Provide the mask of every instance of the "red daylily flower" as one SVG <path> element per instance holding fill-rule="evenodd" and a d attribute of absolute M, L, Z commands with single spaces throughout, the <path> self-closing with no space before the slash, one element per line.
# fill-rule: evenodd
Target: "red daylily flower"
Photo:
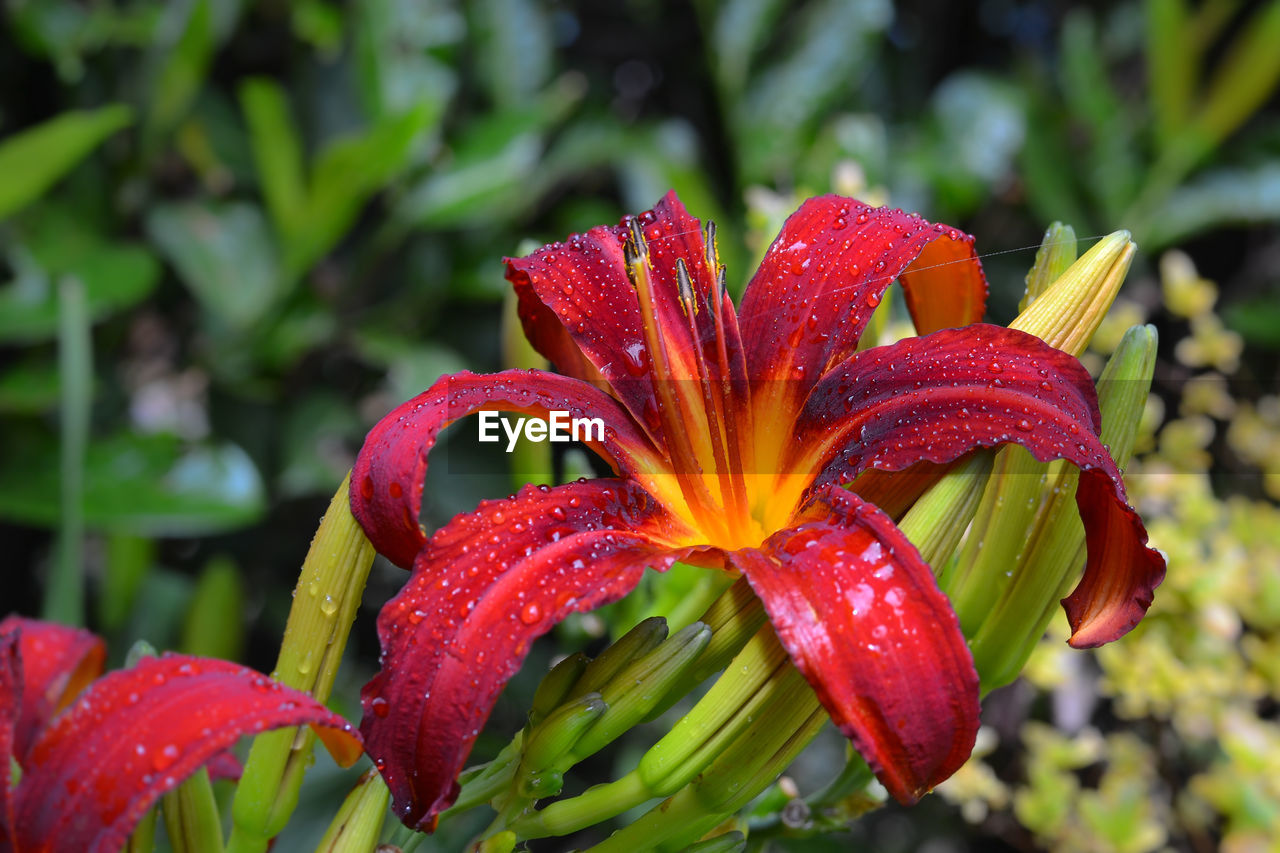
<path fill-rule="evenodd" d="M 5 769 L 0 785 L 0 853 L 70 850 L 111 853 L 119 850 L 147 810 L 164 794 L 207 763 L 228 763 L 226 751 L 241 735 L 310 723 L 337 761 L 347 767 L 363 753 L 350 724 L 309 697 L 253 671 L 226 661 L 174 654 L 142 659 L 136 666 L 100 677 L 106 650 L 100 639 L 84 630 L 11 616 L 0 622 L 0 765 Z M 16 760 L 23 773 L 16 787 L 10 784 L 10 760 Z"/>
<path fill-rule="evenodd" d="M 363 734 L 406 823 L 425 828 L 458 794 L 454 781 L 503 684 L 517 670 L 532 640 L 569 614 L 619 599 L 634 587 L 645 568 L 663 570 L 679 559 L 743 574 L 761 600 L 780 641 L 828 711 L 897 799 L 911 803 L 967 760 L 978 725 L 978 679 L 954 613 L 928 567 L 892 520 L 942 467 L 977 447 L 1020 443 L 1042 461 L 1063 457 L 1081 468 L 1077 499 L 1087 531 L 1088 561 L 1082 582 L 1065 602 L 1076 646 L 1100 645 L 1127 632 L 1144 614 L 1165 568 L 1126 498 L 1119 470 L 1098 438 L 1099 414 L 1092 382 L 1077 360 L 1026 333 L 979 323 L 987 287 L 969 236 L 911 215 L 832 196 L 809 200 L 784 224 L 735 312 L 710 238 L 671 193 L 654 210 L 506 262 L 527 336 L 564 376 L 535 370 L 449 376 L 394 411 L 372 430 L 354 468 L 352 509 L 377 549 L 413 575 L 378 618 L 383 670 L 365 687 Z M 457 517 L 428 538 L 418 520 L 428 452 L 449 422 L 481 410 L 602 418 L 607 429 L 591 446 L 615 468 L 616 478 L 534 487 Z M 889 283 L 900 280 L 920 338 L 857 352 L 858 340 Z M 911 477 L 882 476 L 911 467 Z"/>

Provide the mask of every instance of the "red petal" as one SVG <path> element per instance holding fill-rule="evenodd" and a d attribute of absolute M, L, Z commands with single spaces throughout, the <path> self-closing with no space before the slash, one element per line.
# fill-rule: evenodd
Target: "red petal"
<path fill-rule="evenodd" d="M 14 809 L 11 766 L 15 750 L 15 729 L 22 701 L 23 676 L 18 637 L 15 633 L 0 632 L 0 769 L 0 825 L 0 851 L 8 853 L 14 849 L 13 831 L 14 823 Z"/>
<path fill-rule="evenodd" d="M 14 754 L 23 766 L 25 757 L 36 737 L 53 716 L 102 672 L 106 647 L 99 638 L 86 630 L 10 615 L 0 622 L 0 635 L 17 634 L 22 662 L 22 703 L 16 726 L 14 745 Z"/>
<path fill-rule="evenodd" d="M 747 369 L 754 386 L 768 380 L 776 380 L 755 396 L 755 411 L 780 425 L 789 419 L 825 371 L 851 353 L 888 285 L 900 277 L 919 330 L 923 332 L 976 322 L 985 310 L 986 282 L 972 244 L 974 239 L 944 225 L 933 225 L 915 215 L 885 208 L 870 208 L 854 200 L 831 195 L 807 200 L 785 223 L 744 294 L 739 319 L 743 340 L 748 342 Z"/>
<path fill-rule="evenodd" d="M 797 447 L 825 446 L 793 464 L 821 471 L 817 483 L 846 481 L 866 469 L 900 470 L 921 461 L 946 463 L 975 448 L 1014 442 L 1027 448 L 1040 461 L 1063 458 L 1082 468 L 1076 498 L 1085 525 L 1088 559 L 1083 580 L 1066 602 L 1075 646 L 1098 645 L 1123 635 L 1142 618 L 1165 571 L 1163 556 L 1146 546 L 1147 534 L 1137 513 L 1129 506 L 1119 470 L 1098 437 L 1100 425 L 1095 391 L 1087 373 L 1076 359 L 1023 332 L 981 323 L 858 353 L 822 380 L 807 402 L 797 430 Z"/>
<path fill-rule="evenodd" d="M 567 411 L 571 417 L 599 417 L 605 424 L 605 443 L 591 446 L 623 472 L 633 474 L 664 469 L 666 464 L 617 401 L 584 382 L 536 370 L 514 370 L 481 377 L 467 372 L 444 377 L 429 389 L 391 412 L 370 430 L 353 470 L 351 501 L 352 511 L 377 550 L 401 567 L 409 568 L 427 540 L 419 519 L 428 456 L 440 431 L 459 418 L 485 409 L 541 416 L 552 410 Z"/>
<path fill-rule="evenodd" d="M 456 778 L 503 685 L 518 669 L 532 641 L 572 612 L 587 611 L 627 594 L 638 582 L 646 565 L 662 571 L 689 549 L 673 550 L 663 530 L 667 514 L 639 488 L 620 480 L 597 480 L 553 488 L 528 486 L 513 498 L 483 502 L 475 512 L 459 516 L 435 533 L 414 566 L 410 582 L 383 609 L 377 622 L 383 652 L 382 670 L 363 690 L 365 743 L 394 796 L 396 814 L 409 826 L 430 829 L 436 815 L 457 798 Z"/>
<path fill-rule="evenodd" d="M 560 243 L 554 243 L 523 259 L 507 259 L 507 274 L 521 300 L 521 316 L 527 335 L 536 348 L 566 372 L 589 379 L 574 349 L 594 367 L 659 445 L 665 446 L 656 421 L 657 401 L 653 385 L 655 381 L 686 381 L 698 378 L 694 350 L 714 342 L 714 317 L 708 309 L 713 273 L 708 269 L 701 223 L 689 214 L 672 191 L 652 210 L 636 216 L 648 242 L 656 321 L 665 341 L 671 375 L 655 377 L 651 355 L 647 350 L 638 297 L 626 273 L 623 245 L 630 231 L 630 216 L 615 228 L 598 227 Z M 734 380 L 746 377 L 732 304 L 726 299 L 720 307 Z M 676 260 L 683 259 L 700 309 L 695 314 L 699 341 L 694 340 L 680 305 Z M 715 357 L 705 353 L 712 380 L 720 378 Z"/>
<path fill-rule="evenodd" d="M 781 642 L 841 731 L 850 737 L 892 796 L 908 805 L 956 771 L 970 755 L 979 724 L 978 677 L 955 614 L 917 551 L 886 515 L 849 492 L 830 486 L 804 517 L 827 516 L 772 535 L 759 549 L 748 549 L 728 555 L 759 595 Z"/>
<path fill-rule="evenodd" d="M 145 659 L 132 669 L 115 671 L 97 681 L 44 731 L 31 750 L 16 796 L 15 848 L 22 851 L 85 850 L 107 853 L 118 851 L 139 820 L 156 800 L 242 736 L 274 728 L 310 723 L 340 763 L 352 763 L 362 752 L 349 724 L 305 694 L 286 687 L 253 671 L 225 661 L 174 655 Z"/>

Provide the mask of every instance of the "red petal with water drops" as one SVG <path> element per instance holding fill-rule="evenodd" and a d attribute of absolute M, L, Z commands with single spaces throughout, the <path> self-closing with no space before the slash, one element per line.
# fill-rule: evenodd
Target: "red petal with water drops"
<path fill-rule="evenodd" d="M 94 683 L 44 731 L 32 747 L 15 799 L 15 848 L 22 851 L 85 850 L 94 853 L 116 853 L 146 811 L 162 796 L 242 736 L 280 727 L 310 724 L 340 764 L 352 764 L 361 754 L 360 744 L 349 724 L 305 694 L 286 687 L 252 670 L 224 661 L 171 654 L 142 660 L 131 669 L 112 672 Z"/>
<path fill-rule="evenodd" d="M 697 380 L 696 353 L 701 349 L 713 380 L 720 376 L 712 348 L 715 320 L 708 307 L 714 274 L 708 267 L 701 223 L 689 214 L 672 191 L 651 210 L 635 217 L 647 241 L 655 321 L 665 344 L 668 374 L 655 376 L 653 355 L 646 342 L 639 298 L 628 277 L 623 247 L 630 232 L 631 216 L 615 228 L 598 227 L 560 243 L 554 243 L 525 258 L 507 260 L 507 274 L 521 300 L 521 317 L 529 340 L 556 365 L 566 364 L 574 376 L 584 373 L 565 338 L 566 334 L 660 446 L 664 444 L 656 416 L 658 402 L 653 382 Z M 733 378 L 742 379 L 745 373 L 732 305 L 726 300 L 719 306 Z M 695 316 L 697 341 L 680 304 L 677 261 L 683 259 L 698 306 Z"/>
<path fill-rule="evenodd" d="M 849 492 L 830 486 L 806 517 L 819 512 L 825 520 L 805 522 L 769 537 L 759 550 L 748 549 L 728 555 L 761 599 L 779 639 L 841 731 L 851 739 L 888 790 L 898 801 L 909 804 L 957 770 L 971 753 L 979 723 L 978 678 L 956 616 L 918 552 L 885 514 Z"/>
<path fill-rule="evenodd" d="M 605 426 L 603 443 L 586 442 L 623 473 L 665 470 L 666 464 L 626 412 L 614 399 L 585 382 L 535 370 L 513 370 L 491 375 L 477 375 L 465 372 L 441 378 L 427 391 L 396 408 L 371 429 L 352 471 L 351 510 L 378 551 L 403 568 L 409 568 L 427 540 L 419 520 L 428 455 L 441 431 L 455 420 L 479 411 L 503 411 L 542 417 L 552 410 L 569 412 L 570 417 L 600 418 Z"/>
<path fill-rule="evenodd" d="M 105 658 L 105 646 L 100 638 L 83 629 L 11 615 L 0 622 L 0 635 L 17 634 L 22 661 L 23 683 L 21 710 L 17 720 L 13 753 L 21 765 L 37 734 L 53 716 L 102 672 Z"/>
<path fill-rule="evenodd" d="M 474 512 L 461 515 L 436 532 L 416 562 L 409 583 L 383 609 L 377 622 L 383 655 L 381 672 L 363 689 L 365 743 L 393 794 L 397 816 L 409 826 L 428 829 L 457 796 L 456 779 L 505 682 L 518 670 L 532 641 L 572 612 L 588 611 L 623 596 L 635 586 L 646 567 L 663 570 L 687 551 L 670 547 L 676 524 L 642 489 L 621 480 L 594 480 L 552 488 L 528 486 L 512 498 L 483 502 Z"/>
<path fill-rule="evenodd" d="M 1076 499 L 1085 528 L 1088 557 L 1084 577 L 1066 604 L 1075 646 L 1096 645 L 1118 638 L 1134 626 L 1148 607 L 1166 569 L 1162 555 L 1146 546 L 1147 535 L 1139 515 L 1129 506 L 1119 469 L 1098 437 L 1100 423 L 1095 390 L 1086 371 L 1075 358 L 1024 332 L 978 323 L 858 353 L 828 375 L 810 394 L 798 426 L 796 448 L 810 448 L 808 455 L 791 460 L 796 469 L 820 471 L 816 483 L 845 482 L 866 469 L 901 470 L 919 462 L 947 463 L 975 448 L 1011 443 L 1024 446 L 1040 461 L 1064 458 L 1082 469 Z"/>
<path fill-rule="evenodd" d="M 12 774 L 10 770 L 15 748 L 15 728 L 21 708 L 23 687 L 22 665 L 16 633 L 0 633 L 0 766 L 3 770 L 0 776 L 0 851 L 8 853 L 14 849 L 13 833 L 14 823 Z"/>
<path fill-rule="evenodd" d="M 969 236 L 896 209 L 872 208 L 854 200 L 834 195 L 807 200 L 785 223 L 744 294 L 738 322 L 747 345 L 747 369 L 753 383 L 763 385 L 754 396 L 755 412 L 782 427 L 828 368 L 851 354 L 890 282 L 899 277 L 910 294 L 907 301 L 922 332 L 979 321 L 985 306 L 986 281 Z"/>

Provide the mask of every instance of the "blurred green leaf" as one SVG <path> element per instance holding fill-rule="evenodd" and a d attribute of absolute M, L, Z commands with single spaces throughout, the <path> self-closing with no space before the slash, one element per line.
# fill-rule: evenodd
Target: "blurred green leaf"
<path fill-rule="evenodd" d="M 0 413 L 38 413 L 47 411 L 57 404 L 59 391 L 59 378 L 57 369 L 52 364 L 33 360 L 11 366 L 0 372 Z"/>
<path fill-rule="evenodd" d="M 1146 246 L 1156 248 L 1174 244 L 1214 227 L 1243 224 L 1261 224 L 1280 220 L 1280 163 L 1270 162 L 1251 169 L 1218 169 L 1194 178 L 1172 192 L 1143 233 Z"/>
<path fill-rule="evenodd" d="M 1155 121 L 1156 139 L 1161 147 L 1166 147 L 1191 114 L 1200 67 L 1200 55 L 1191 32 L 1185 0 L 1147 0 L 1145 6 L 1147 75 Z"/>
<path fill-rule="evenodd" d="M 58 298 L 51 277 L 74 276 L 84 285 L 90 318 L 99 320 L 137 303 L 149 294 L 158 279 L 159 265 L 151 254 L 139 247 L 126 244 L 121 246 L 99 245 L 82 256 L 63 258 L 55 269 L 27 275 L 16 282 L 0 289 L 0 341 L 31 342 L 51 338 L 57 330 Z M 63 265 L 74 264 L 71 269 Z"/>
<path fill-rule="evenodd" d="M 193 203 L 162 205 L 152 208 L 146 219 L 147 233 L 177 270 L 180 279 L 210 314 L 233 328 L 244 329 L 251 326 L 276 304 L 283 294 L 279 262 L 265 220 L 258 208 L 246 203 L 233 203 L 217 206 Z"/>
<path fill-rule="evenodd" d="M 1009 180 L 1014 162 L 1022 146 L 1026 134 L 1024 108 L 1019 91 L 990 76 L 964 70 L 951 75 L 934 90 L 932 106 L 940 134 L 928 158 L 934 172 L 933 181 L 940 193 L 949 192 L 951 196 L 945 202 L 951 210 L 969 210 L 976 206 L 985 192 Z"/>
<path fill-rule="evenodd" d="M 265 509 L 264 487 L 255 465 L 241 449 L 231 444 L 186 446 L 170 436 L 123 433 L 90 443 L 84 468 L 84 508 L 87 527 L 158 536 L 195 536 L 231 529 L 256 521 Z M 57 447 L 48 437 L 7 448 L 0 470 L 0 517 L 17 522 L 54 527 L 60 519 Z"/>
<path fill-rule="evenodd" d="M 336 56 L 342 45 L 344 22 L 342 9 L 324 0 L 300 0 L 292 4 L 292 23 L 294 32 L 301 38 L 312 44 L 323 56 L 330 57 Z"/>
<path fill-rule="evenodd" d="M 150 76 L 154 83 L 149 98 L 143 130 L 149 144 L 155 144 L 159 137 L 170 130 L 183 118 L 202 86 L 216 47 L 212 0 L 195 0 L 189 4 L 175 3 L 169 7 L 164 27 L 173 34 L 159 44 L 164 55 L 153 59 L 159 69 Z"/>
<path fill-rule="evenodd" d="M 372 196 L 405 168 L 412 154 L 415 144 L 432 119 L 430 108 L 423 106 L 398 115 L 388 115 L 363 134 L 331 142 L 321 153 L 314 167 L 306 222 L 303 233 L 295 235 L 286 255 L 288 268 L 299 271 L 309 266 L 337 243 Z"/>
<path fill-rule="evenodd" d="M 135 601 L 142 586 L 154 566 L 156 545 L 153 539 L 124 533 L 111 533 L 106 536 L 104 573 L 96 601 L 98 618 L 108 632 L 119 631 L 133 610 Z"/>
<path fill-rule="evenodd" d="M 55 182 L 69 171 L 110 135 L 131 123 L 132 115 L 128 107 L 117 104 L 94 110 L 70 111 L 0 141 L 0 174 L 5 178 L 0 184 L 0 219 L 10 215 L 39 197 Z"/>
<path fill-rule="evenodd" d="M 183 624 L 180 650 L 188 654 L 231 660 L 240 660 L 244 644 L 243 618 L 245 592 L 237 565 L 228 556 L 222 555 L 213 558 L 206 564 L 199 577 L 189 603 Z"/>
<path fill-rule="evenodd" d="M 331 494 L 342 481 L 353 462 L 351 449 L 362 437 L 362 426 L 348 400 L 335 394 L 320 392 L 311 394 L 289 409 L 282 437 L 285 458 L 277 481 L 280 491 L 287 496 Z"/>
<path fill-rule="evenodd" d="M 448 0 L 367 0 L 356 6 L 356 60 L 364 102 L 372 118 L 402 113 L 410 109 L 427 109 L 431 127 L 437 124 L 457 86 L 457 69 L 449 54 L 462 42 L 465 31 L 464 20 L 455 3 Z"/>
<path fill-rule="evenodd" d="M 1136 193 L 1138 180 L 1142 173 L 1132 142 L 1133 131 L 1129 123 L 1129 112 L 1123 105 L 1110 80 L 1091 16 L 1085 10 L 1076 10 L 1068 16 L 1062 34 L 1062 76 L 1064 92 L 1072 114 L 1088 126 L 1090 143 L 1087 156 L 1076 158 L 1075 169 L 1084 171 L 1088 187 L 1098 202 L 1107 222 L 1117 225 L 1122 212 Z"/>
<path fill-rule="evenodd" d="M 754 57 L 758 54 L 768 35 L 773 32 L 778 18 L 786 5 L 780 0 L 729 0 L 723 3 L 700 3 L 699 8 L 705 22 L 709 18 L 715 70 L 718 82 L 725 93 L 736 96 L 743 90 L 748 78 L 748 71 Z"/>
<path fill-rule="evenodd" d="M 265 78 L 251 78 L 242 84 L 239 91 L 241 104 L 246 118 L 261 190 L 274 225 L 286 241 L 302 228 L 307 193 L 302 144 L 289 110 L 284 89 L 275 81 Z"/>
<path fill-rule="evenodd" d="M 1250 344 L 1280 351 L 1280 301 L 1275 293 L 1271 294 L 1233 303 L 1225 309 L 1224 316 L 1227 325 L 1242 336 Z"/>
<path fill-rule="evenodd" d="M 522 106 L 538 94 L 549 78 L 552 67 L 552 33 L 551 12 L 547 4 L 533 0 L 474 0 L 467 5 L 471 23 L 470 29 L 478 44 L 480 71 L 492 103 L 500 109 Z"/>
<path fill-rule="evenodd" d="M 733 123 L 741 153 L 743 183 L 762 181 L 771 183 L 776 170 L 787 170 L 797 151 L 807 149 L 806 140 L 821 113 L 860 79 L 873 62 L 875 38 L 892 23 L 893 7 L 882 0 L 851 3 L 840 0 L 814 0 L 786 21 L 792 34 L 785 48 L 776 53 L 777 59 L 749 83 L 743 98 L 732 107 Z"/>
<path fill-rule="evenodd" d="M 1195 125 L 1203 135 L 1203 144 L 1207 148 L 1224 139 L 1257 110 L 1275 89 L 1280 77 L 1280 0 L 1269 0 L 1264 7 L 1258 9 L 1240 30 L 1210 82 L 1205 95 L 1203 107 L 1195 119 Z"/>

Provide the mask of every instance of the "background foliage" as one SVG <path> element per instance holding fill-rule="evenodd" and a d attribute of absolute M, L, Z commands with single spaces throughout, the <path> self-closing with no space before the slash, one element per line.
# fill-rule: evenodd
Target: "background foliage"
<path fill-rule="evenodd" d="M 1161 363 L 1131 489 L 1171 567 L 1151 617 L 1126 642 L 1084 656 L 1051 637 L 1022 680 L 987 699 L 982 755 L 917 810 L 881 809 L 828 840 L 843 818 L 780 808 L 795 794 L 788 782 L 764 801 L 755 835 L 791 849 L 958 850 L 1272 850 L 1280 833 L 1280 394 L 1280 112 L 1280 3 L 1172 0 L 1107 4 L 805 1 L 554 3 L 536 0 L 300 2 L 10 0 L 0 21 L 0 541 L 8 563 L 6 609 L 89 623 L 121 651 L 134 639 L 270 668 L 298 566 L 316 520 L 373 420 L 447 371 L 492 368 L 528 357 L 502 345 L 503 256 L 643 208 L 674 187 L 696 215 L 717 220 L 731 282 L 740 287 L 782 219 L 806 195 L 833 190 L 891 202 L 976 233 L 993 284 L 991 319 L 1010 320 L 1042 228 L 1060 218 L 1086 236 L 1129 227 L 1144 250 L 1110 326 L 1094 344 L 1104 354 L 1131 322 L 1153 321 L 1161 331 Z M 601 617 L 574 620 L 536 650 L 527 675 L 513 682 L 479 751 L 496 749 L 516 727 L 545 660 L 632 623 L 679 579 Z M 429 483 L 429 517 L 437 522 L 508 486 L 510 477 L 456 452 L 451 475 Z M 376 569 L 339 694 L 351 702 L 377 660 L 372 616 L 403 578 L 387 565 Z M 821 739 L 792 774 L 802 795 L 821 785 L 839 741 Z M 324 815 L 351 779 L 322 772 L 304 799 Z M 280 848 L 306 844 L 307 820 Z M 432 843 L 456 848 L 468 828 Z M 546 463 L 520 459 L 516 478 Z"/>

